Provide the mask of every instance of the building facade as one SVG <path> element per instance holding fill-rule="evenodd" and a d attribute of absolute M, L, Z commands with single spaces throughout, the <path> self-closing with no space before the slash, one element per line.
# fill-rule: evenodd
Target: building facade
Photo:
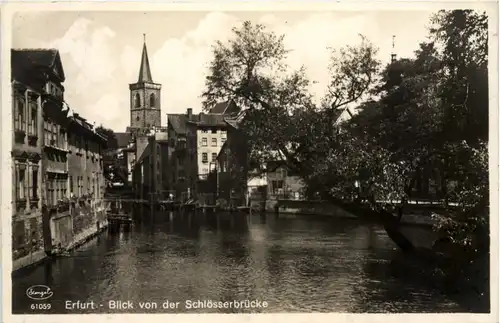
<path fill-rule="evenodd" d="M 218 183 L 218 189 L 217 193 L 218 197 L 236 205 L 242 205 L 246 203 L 247 199 L 246 193 L 248 189 L 251 170 L 250 170 L 248 157 L 249 151 L 249 147 L 247 143 L 245 135 L 239 128 L 239 120 L 235 118 L 225 119 L 227 126 L 227 139 L 217 157 L 217 166 L 215 179 Z"/>
<path fill-rule="evenodd" d="M 11 51 L 13 130 L 12 170 L 13 184 L 13 229 L 12 233 L 14 269 L 24 266 L 41 259 L 56 246 L 70 245 L 75 237 L 74 216 L 75 206 L 70 203 L 71 197 L 86 194 L 91 203 L 102 196 L 104 183 L 102 153 L 106 139 L 95 132 L 92 126 L 83 119 L 73 115 L 69 107 L 64 101 L 64 85 L 65 77 L 61 60 L 58 51 L 54 49 L 22 49 Z M 94 208 L 84 215 L 90 218 L 96 215 Z"/>
<path fill-rule="evenodd" d="M 225 118 L 226 123 L 228 124 L 227 139 L 220 152 L 217 157 L 217 172 L 215 173 L 218 186 L 218 196 L 223 199 L 237 205 L 247 205 L 250 200 L 289 199 L 296 199 L 303 198 L 304 185 L 299 176 L 290 171 L 284 162 L 276 161 L 269 161 L 262 165 L 252 165 L 249 159 L 251 151 L 251 147 L 249 146 L 244 132 L 240 129 L 239 125 L 245 116 L 244 112 L 234 118 Z"/>
<path fill-rule="evenodd" d="M 186 200 L 192 197 L 194 193 L 197 178 L 196 173 L 197 166 L 196 145 L 196 129 L 193 124 L 187 122 L 193 118 L 192 109 L 188 109 L 186 114 L 169 114 L 167 118 L 168 122 L 167 128 L 168 138 L 168 170 L 169 174 L 167 187 L 171 190 L 175 200 Z"/>
<path fill-rule="evenodd" d="M 188 108 L 186 114 L 168 114 L 169 160 L 169 186 L 181 200 L 198 197 L 202 194 L 213 193 L 212 185 L 207 182 L 209 173 L 217 168 L 217 156 L 226 140 L 228 124 L 223 119 L 235 114 L 239 110 L 232 100 L 218 104 L 207 113 L 193 114 L 192 108 Z"/>
<path fill-rule="evenodd" d="M 68 160 L 69 188 L 69 197 L 79 199 L 83 197 L 89 197 L 93 200 L 97 201 L 103 199 L 105 188 L 103 155 L 106 139 L 94 130 L 91 124 L 78 114 L 75 114 L 69 118 L 69 130 L 68 139 L 69 145 L 68 150 L 69 156 Z"/>
<path fill-rule="evenodd" d="M 134 165 L 133 174 L 134 190 L 138 198 L 149 200 L 163 200 L 168 199 L 171 192 L 168 179 L 169 174 L 168 167 L 168 152 L 169 146 L 167 129 L 160 129 L 159 131 L 144 138 L 140 138 L 146 140 L 145 145 L 142 149 L 141 153 Z"/>
<path fill-rule="evenodd" d="M 12 248 L 14 260 L 25 257 L 31 253 L 43 251 L 43 235 L 41 209 L 43 201 L 42 174 L 43 127 L 42 98 L 44 91 L 44 75 L 35 64 L 30 64 L 30 52 L 21 50 L 11 50 L 12 113 L 13 119 L 12 153 L 12 208 L 13 212 L 12 225 Z"/>
<path fill-rule="evenodd" d="M 217 156 L 221 149 L 227 138 L 227 123 L 225 123 L 222 116 L 215 116 L 199 114 L 199 120 L 196 131 L 197 143 L 197 170 L 198 179 L 201 180 L 207 179 L 208 174 L 216 168 L 217 164 Z"/>

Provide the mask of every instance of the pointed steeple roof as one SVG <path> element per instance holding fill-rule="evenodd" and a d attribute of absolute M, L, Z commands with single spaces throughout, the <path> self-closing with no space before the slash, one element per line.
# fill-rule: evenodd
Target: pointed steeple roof
<path fill-rule="evenodd" d="M 144 42 L 141 60 L 141 62 L 139 74 L 138 83 L 145 83 L 143 82 L 153 83 L 150 68 L 145 38 L 145 34 L 143 34 L 144 36 Z"/>

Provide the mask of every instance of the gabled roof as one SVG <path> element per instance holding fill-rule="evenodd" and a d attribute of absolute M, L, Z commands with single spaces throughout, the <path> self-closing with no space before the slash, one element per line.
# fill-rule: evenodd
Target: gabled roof
<path fill-rule="evenodd" d="M 227 125 L 224 121 L 224 115 L 220 114 L 207 114 L 201 113 L 197 115 L 193 115 L 191 122 L 195 123 L 200 126 L 222 127 L 226 127 Z"/>
<path fill-rule="evenodd" d="M 38 68 L 43 68 L 52 70 L 62 83 L 65 81 L 65 76 L 59 52 L 57 49 L 11 49 L 11 59 L 12 77 L 15 79 L 21 74 L 32 71 Z"/>
<path fill-rule="evenodd" d="M 168 123 L 172 126 L 173 130 L 178 134 L 186 134 L 187 130 L 187 123 L 188 119 L 186 115 L 184 114 L 168 114 L 167 119 L 168 119 Z"/>
<path fill-rule="evenodd" d="M 268 161 L 266 164 L 266 171 L 269 172 L 273 172 L 277 170 L 277 169 L 281 167 L 285 167 L 286 169 L 286 163 L 282 161 L 277 160 L 275 161 Z"/>
<path fill-rule="evenodd" d="M 228 101 L 217 103 L 214 107 L 210 109 L 209 113 L 212 114 L 228 114 L 237 113 L 239 109 L 238 108 L 236 104 L 233 100 L 228 100 Z"/>
<path fill-rule="evenodd" d="M 118 148 L 122 148 L 127 147 L 129 143 L 132 139 L 132 134 L 127 132 L 116 132 L 115 134 L 117 142 Z"/>
<path fill-rule="evenodd" d="M 181 135 L 187 133 L 187 125 L 192 124 L 197 126 L 218 127 L 227 127 L 227 124 L 224 120 L 224 115 L 218 114 L 193 114 L 190 121 L 186 114 L 170 114 L 167 116 L 168 122 L 176 133 Z"/>
<path fill-rule="evenodd" d="M 150 67 L 148 56 L 147 52 L 146 43 L 144 42 L 141 60 L 140 70 L 139 72 L 138 83 L 153 83 Z"/>
<path fill-rule="evenodd" d="M 246 110 L 241 110 L 237 115 L 223 118 L 225 119 L 223 120 L 232 127 L 236 129 L 239 129 L 239 126 L 241 122 L 242 122 L 246 115 Z"/>
<path fill-rule="evenodd" d="M 228 124 L 225 120 L 225 118 L 236 118 L 240 114 L 240 110 L 233 100 L 230 100 L 225 102 L 219 103 L 212 108 L 209 113 L 192 114 L 189 120 L 187 114 L 168 114 L 167 119 L 169 124 L 177 134 L 187 134 L 187 124 L 192 124 L 203 127 L 203 126 L 212 127 L 221 127 L 225 128 Z"/>

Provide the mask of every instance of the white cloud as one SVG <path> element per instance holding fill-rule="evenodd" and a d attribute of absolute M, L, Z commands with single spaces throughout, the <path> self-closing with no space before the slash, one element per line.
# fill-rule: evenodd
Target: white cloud
<path fill-rule="evenodd" d="M 137 70 L 133 68 L 129 68 L 130 66 L 137 67 L 140 60 L 140 53 L 138 49 L 133 47 L 129 45 L 126 45 L 123 50 L 120 57 L 120 61 L 121 65 L 120 67 L 123 71 L 126 80 L 134 80 L 138 75 L 138 66 Z"/>
<path fill-rule="evenodd" d="M 237 22 L 236 18 L 224 13 L 215 12 L 207 14 L 198 24 L 195 28 L 186 33 L 183 37 L 169 39 L 150 57 L 153 77 L 154 81 L 162 84 L 162 122 L 166 125 L 166 113 L 184 113 L 188 107 L 197 112 L 201 111 L 201 103 L 200 96 L 203 90 L 207 66 L 211 58 L 211 46 L 218 40 L 225 40 L 231 33 L 231 29 Z"/>
<path fill-rule="evenodd" d="M 127 123 L 116 106 L 122 99 L 118 97 L 115 85 L 117 79 L 116 74 L 118 65 L 116 61 L 112 43 L 116 33 L 107 26 L 100 26 L 88 19 L 81 18 L 76 20 L 62 37 L 49 43 L 45 47 L 57 48 L 61 54 L 66 76 L 65 86 L 66 90 L 65 99 L 73 109 L 91 122 L 102 123 L 116 129 Z"/>
<path fill-rule="evenodd" d="M 129 113 L 127 102 L 128 97 L 119 99 L 115 93 L 110 93 L 102 96 L 96 101 L 82 107 L 82 111 L 86 111 L 81 115 L 91 123 L 95 121 L 97 125 L 103 124 L 103 126 L 108 127 L 115 125 L 122 125 L 124 122 L 124 118 L 128 123 Z M 114 128 L 118 131 L 124 131 L 122 127 Z"/>

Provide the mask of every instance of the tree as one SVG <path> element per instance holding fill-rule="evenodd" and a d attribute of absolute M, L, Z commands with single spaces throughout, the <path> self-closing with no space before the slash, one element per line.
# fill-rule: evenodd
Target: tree
<path fill-rule="evenodd" d="M 96 130 L 99 133 L 107 138 L 107 141 L 106 148 L 111 149 L 117 149 L 118 147 L 118 143 L 114 131 L 111 129 L 106 128 L 101 125 L 102 126 L 97 127 Z"/>
<path fill-rule="evenodd" d="M 116 136 L 113 130 L 106 128 L 102 126 L 97 127 L 96 131 L 101 134 L 107 138 L 106 149 L 103 154 L 103 160 L 104 174 L 105 178 L 111 181 L 116 181 L 118 178 L 126 184 L 128 171 L 127 168 L 118 157 L 118 144 Z"/>
<path fill-rule="evenodd" d="M 226 44 L 216 43 L 204 95 L 204 107 L 209 108 L 219 100 L 231 98 L 248 110 L 247 118 L 241 127 L 248 137 L 253 157 L 258 160 L 280 159 L 301 175 L 311 193 L 316 193 L 355 214 L 380 220 L 384 223 L 389 234 L 402 249 L 413 251 L 413 246 L 397 231 L 398 222 L 404 214 L 407 202 L 417 194 L 425 194 L 430 182 L 435 182 L 435 196 L 458 203 L 460 208 L 448 210 L 440 229 L 453 243 L 474 246 L 479 244 L 469 243 L 473 230 L 487 226 L 487 149 L 488 100 L 487 79 L 487 20 L 485 15 L 466 10 L 441 11 L 433 16 L 429 42 L 421 43 L 413 59 L 400 59 L 379 72 L 375 49 L 363 36 L 358 47 L 347 47 L 332 55 L 331 76 L 328 93 L 318 106 L 314 103 L 308 91 L 309 81 L 305 76 L 305 68 L 290 72 L 284 62 L 288 51 L 284 48 L 283 37 L 247 22 L 234 31 L 235 37 Z M 360 113 L 339 127 L 336 121 L 343 109 L 356 104 Z M 484 235 L 473 234 L 479 242 Z M 402 201 L 397 207 L 390 200 Z"/>
<path fill-rule="evenodd" d="M 488 88 L 488 18 L 485 13 L 481 13 L 470 10 L 458 10 L 448 11 L 442 10 L 432 17 L 431 35 L 443 49 L 440 55 L 442 66 L 440 89 L 440 97 L 443 103 L 445 131 L 444 135 L 454 155 L 447 160 L 449 167 L 449 178 L 455 184 L 447 194 L 459 204 L 458 212 L 449 212 L 441 222 L 439 228 L 452 244 L 459 245 L 460 249 L 473 255 L 489 253 L 489 211 L 488 152 L 487 148 L 488 138 L 488 113 L 489 109 Z"/>
<path fill-rule="evenodd" d="M 319 106 L 315 105 L 309 90 L 310 81 L 306 78 L 304 66 L 292 72 L 285 62 L 288 51 L 284 46 L 284 35 L 278 36 L 260 24 L 254 25 L 246 20 L 240 28 L 233 28 L 234 38 L 225 43 L 217 42 L 213 48 L 213 58 L 206 81 L 206 90 L 203 94 L 205 109 L 209 109 L 220 100 L 232 99 L 247 110 L 247 117 L 240 126 L 242 131 L 246 134 L 251 148 L 251 159 L 258 165 L 262 165 L 271 160 L 285 161 L 288 167 L 305 175 L 312 170 L 310 162 L 314 156 L 312 152 L 315 144 L 331 138 L 332 128 L 338 114 L 339 109 L 360 99 L 367 91 L 376 75 L 378 63 L 374 58 L 376 51 L 370 43 L 363 37 L 360 46 L 342 48 L 336 57 L 332 52 L 332 62 L 330 68 L 333 76 L 329 88 L 329 94 Z"/>

